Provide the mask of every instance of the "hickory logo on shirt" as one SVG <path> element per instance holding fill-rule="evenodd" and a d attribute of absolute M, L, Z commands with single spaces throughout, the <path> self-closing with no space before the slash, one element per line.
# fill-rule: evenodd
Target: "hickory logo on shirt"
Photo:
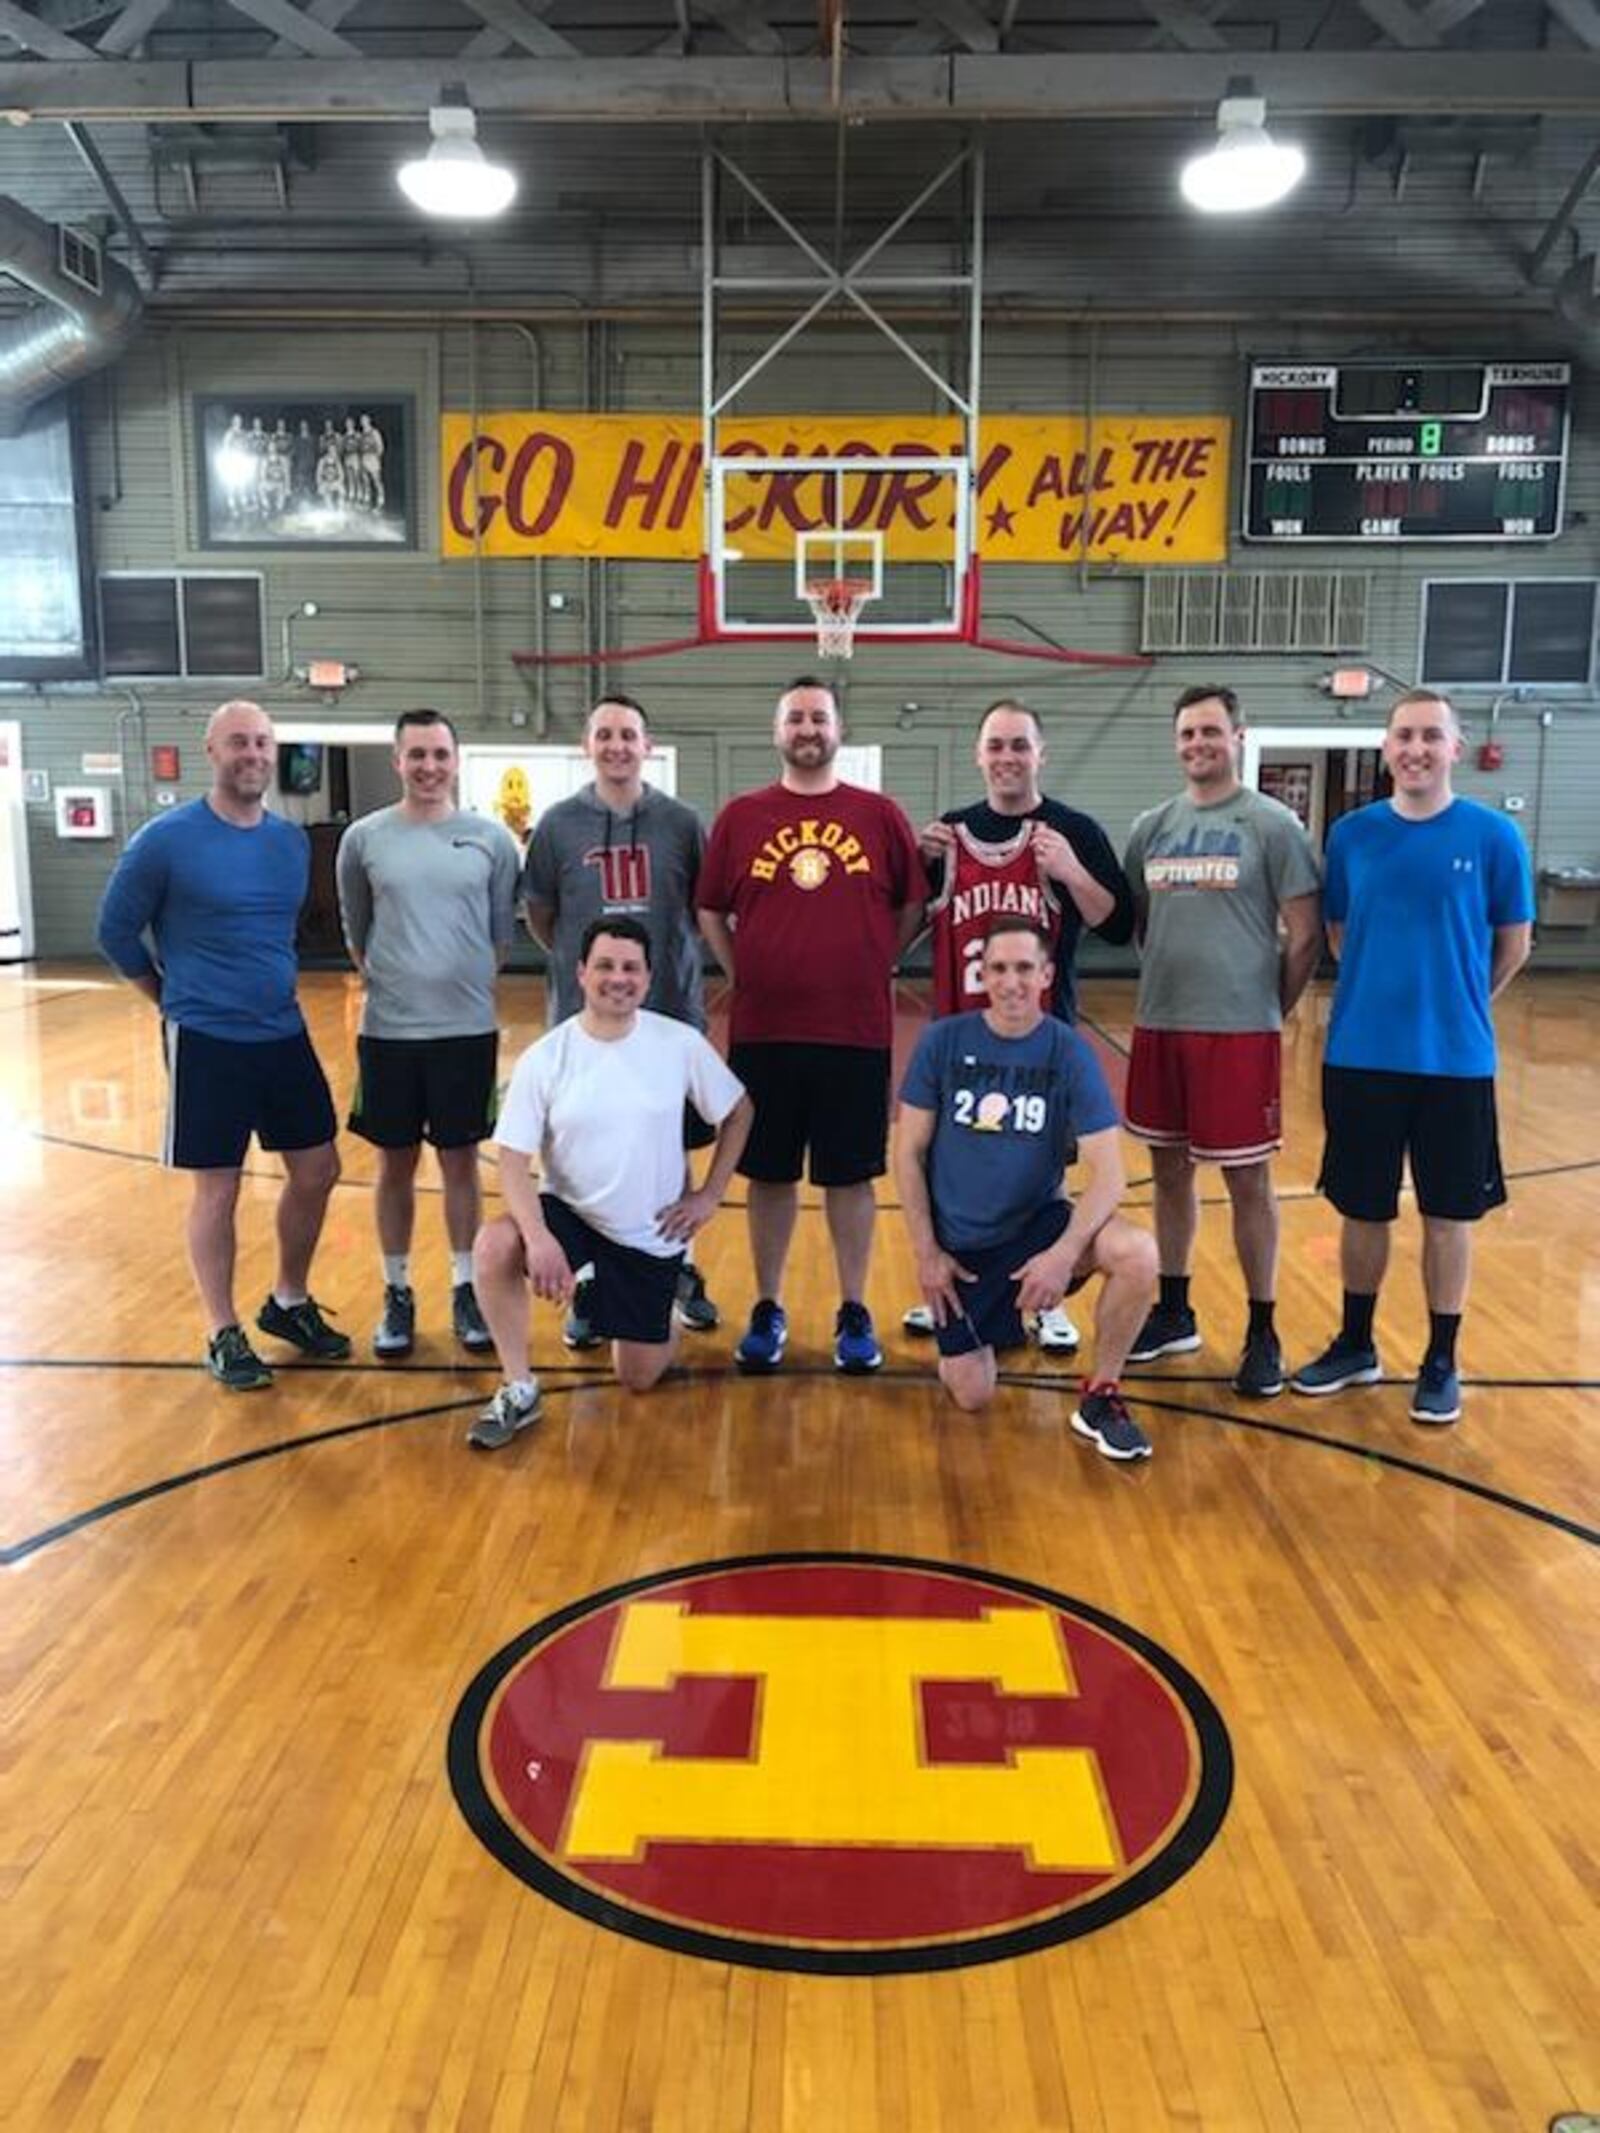
<path fill-rule="evenodd" d="M 806 891 L 821 887 L 837 863 L 848 876 L 872 872 L 871 858 L 856 836 L 838 821 L 807 817 L 797 824 L 784 825 L 763 843 L 748 867 L 753 880 L 774 881 L 785 866 L 793 885 Z"/>

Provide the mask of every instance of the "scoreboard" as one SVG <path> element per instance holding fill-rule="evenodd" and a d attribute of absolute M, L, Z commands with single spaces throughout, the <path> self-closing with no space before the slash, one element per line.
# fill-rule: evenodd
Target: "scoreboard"
<path fill-rule="evenodd" d="M 1250 372 L 1242 535 L 1250 541 L 1507 541 L 1552 539 L 1561 532 L 1571 368 L 1562 362 L 1362 361 L 1253 363 Z"/>

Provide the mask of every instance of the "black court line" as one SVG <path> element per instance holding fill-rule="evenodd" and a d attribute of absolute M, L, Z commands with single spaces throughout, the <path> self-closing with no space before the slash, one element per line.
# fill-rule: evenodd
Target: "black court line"
<path fill-rule="evenodd" d="M 337 1425 L 299 1437 L 278 1440 L 161 1479 L 87 1509 L 0 1550 L 0 1567 L 10 1567 L 119 1513 L 207 1479 L 287 1453 L 459 1411 L 477 1403 L 476 1396 Z M 1358 1457 L 1449 1488 L 1556 1529 L 1591 1546 L 1600 1546 L 1600 1531 L 1529 1500 L 1372 1445 L 1322 1435 L 1291 1425 L 1185 1403 L 1145 1399 L 1141 1391 L 1129 1404 L 1210 1421 Z M 1075 1396 L 1078 1387 L 1062 1377 L 1000 1372 L 998 1382 L 1030 1391 L 1054 1389 Z M 874 1374 L 874 1383 L 897 1383 L 929 1393 L 938 1383 L 929 1371 L 888 1367 Z M 667 1387 L 729 1381 L 737 1376 L 733 1371 L 673 1371 Z M 786 1368 L 781 1374 L 786 1380 L 821 1378 L 836 1383 L 838 1373 L 827 1365 Z M 548 1387 L 552 1395 L 580 1390 L 584 1379 L 573 1371 L 575 1381 Z M 958 1424 L 960 1415 L 952 1409 L 946 1419 Z M 584 1373 L 590 1381 L 600 1373 Z"/>
<path fill-rule="evenodd" d="M 31 1125 L 23 1128 L 31 1137 L 44 1144 L 165 1169 L 160 1158 L 143 1151 L 121 1149 L 59 1134 Z M 1600 1157 L 1504 1172 L 1507 1183 L 1518 1183 L 1600 1169 Z M 1276 1195 L 1279 1204 L 1323 1198 L 1319 1190 L 1314 1186 L 1279 1190 Z M 377 1180 L 341 1175 L 334 1185 L 336 1190 L 374 1191 Z M 243 1178 L 281 1184 L 283 1172 L 246 1167 L 240 1169 Z M 1201 1206 L 1224 1206 L 1229 1204 L 1227 1193 L 1201 1196 Z M 419 1181 L 414 1188 L 421 1195 L 441 1195 L 442 1186 Z M 803 1200 L 798 1212 L 809 1215 L 823 1211 L 824 1202 Z M 1146 1191 L 1153 1186 L 1153 1178 L 1140 1178 L 1129 1182 L 1128 1192 Z M 744 1199 L 727 1198 L 721 1204 L 721 1211 L 740 1211 L 748 1205 Z M 879 1213 L 902 1213 L 899 1202 L 886 1200 L 875 1203 Z M 493 1193 L 494 1160 L 486 1155 L 481 1159 L 489 1177 L 484 1188 Z M 1121 1204 L 1143 1210 L 1151 1203 L 1129 1200 Z M 1412 1197 L 1409 1181 L 1402 1188 L 1402 1198 Z"/>
<path fill-rule="evenodd" d="M 7 1004 L 0 1011 L 6 1014 L 20 1014 L 33 1009 L 41 1009 L 62 1001 L 93 994 L 102 988 L 86 984 L 60 988 L 40 988 L 39 996 L 26 996 L 17 1000 L 15 1004 Z"/>

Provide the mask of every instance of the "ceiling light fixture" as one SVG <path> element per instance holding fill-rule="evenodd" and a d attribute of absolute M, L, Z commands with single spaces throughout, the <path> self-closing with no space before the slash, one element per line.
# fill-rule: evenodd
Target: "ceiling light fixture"
<path fill-rule="evenodd" d="M 489 162 L 476 139 L 476 116 L 464 100 L 435 105 L 428 114 L 433 141 L 426 155 L 403 164 L 396 173 L 400 187 L 415 205 L 428 215 L 461 220 L 489 219 L 504 212 L 518 189 L 515 175 L 509 168 Z"/>
<path fill-rule="evenodd" d="M 1297 186 L 1306 169 L 1306 158 L 1298 145 L 1275 142 L 1265 127 L 1265 103 L 1246 82 L 1234 82 L 1217 108 L 1217 143 L 1185 163 L 1180 180 L 1182 194 L 1191 205 L 1206 213 L 1223 214 L 1251 212 L 1275 205 Z"/>

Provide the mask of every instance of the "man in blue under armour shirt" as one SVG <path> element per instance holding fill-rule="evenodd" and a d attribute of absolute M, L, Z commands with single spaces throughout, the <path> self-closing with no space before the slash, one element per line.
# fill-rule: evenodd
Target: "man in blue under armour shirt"
<path fill-rule="evenodd" d="M 209 722 L 205 743 L 213 780 L 208 795 L 147 823 L 130 842 L 108 885 L 99 915 L 98 942 L 109 960 L 160 1012 L 169 1074 L 169 1104 L 163 1160 L 194 1175 L 187 1244 L 209 1326 L 207 1368 L 229 1390 L 251 1390 L 270 1385 L 271 1375 L 240 1326 L 234 1302 L 235 1219 L 242 1167 L 251 1133 L 283 1159 L 286 1179 L 278 1207 L 278 1276 L 256 1319 L 260 1329 L 318 1359 L 341 1360 L 351 1352 L 348 1338 L 327 1325 L 306 1284 L 331 1190 L 339 1175 L 333 1102 L 296 999 L 296 922 L 308 885 L 309 844 L 304 830 L 268 813 L 263 804 L 276 764 L 276 736 L 264 710 L 238 699 L 220 706 Z"/>
<path fill-rule="evenodd" d="M 1391 713 L 1382 753 L 1395 785 L 1390 797 L 1340 818 L 1328 838 L 1323 908 L 1331 944 L 1340 964 L 1325 1054 L 1323 1092 L 1327 1135 L 1320 1185 L 1342 1217 L 1343 1324 L 1328 1348 L 1291 1379 L 1293 1391 L 1316 1396 L 1378 1381 L 1382 1373 L 1372 1329 L 1406 1158 L 1423 1222 L 1423 1277 L 1430 1318 L 1429 1341 L 1409 1407 L 1412 1419 L 1427 1426 L 1453 1423 L 1461 1413 L 1455 1346 L 1470 1273 L 1472 1225 L 1507 1198 L 1498 1143 L 1494 1083 L 1496 1051 L 1490 1004 L 1529 957 L 1533 908 L 1531 870 L 1524 842 L 1510 820 L 1453 793 L 1452 777 L 1463 743 L 1454 710 L 1435 690 L 1414 689 L 1399 697 Z"/>

